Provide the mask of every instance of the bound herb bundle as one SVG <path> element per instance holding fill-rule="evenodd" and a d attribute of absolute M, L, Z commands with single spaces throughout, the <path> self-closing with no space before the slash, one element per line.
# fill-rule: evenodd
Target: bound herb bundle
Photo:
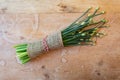
<path fill-rule="evenodd" d="M 106 20 L 104 19 L 94 22 L 93 19 L 93 18 L 102 14 L 104 14 L 104 11 L 103 11 L 99 13 L 97 13 L 99 9 L 100 8 L 96 8 L 94 12 L 91 14 L 89 14 L 89 12 L 91 8 L 90 8 L 81 15 L 83 16 L 81 16 L 76 20 L 69 26 L 65 29 L 59 32 L 49 35 L 44 38 L 34 42 L 33 43 L 29 43 L 19 44 L 15 46 L 16 50 L 16 52 L 17 56 L 22 64 L 27 63 L 30 59 L 34 58 L 39 55 L 50 50 L 62 47 L 70 46 L 81 45 L 92 45 L 96 42 L 92 39 L 99 36 L 104 34 L 100 33 L 99 34 L 100 29 L 104 27 L 104 25 L 106 22 Z"/>

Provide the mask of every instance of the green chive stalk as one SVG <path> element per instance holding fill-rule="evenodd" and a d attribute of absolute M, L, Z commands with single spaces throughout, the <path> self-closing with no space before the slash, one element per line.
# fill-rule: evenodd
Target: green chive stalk
<path fill-rule="evenodd" d="M 70 46 L 81 45 L 94 45 L 95 43 L 94 38 L 98 37 L 99 36 L 104 34 L 99 32 L 102 27 L 103 29 L 105 22 L 106 24 L 106 20 L 104 19 L 102 19 L 96 22 L 92 21 L 94 20 L 94 17 L 101 15 L 105 13 L 104 11 L 98 13 L 99 8 L 96 8 L 94 12 L 92 14 L 88 14 L 91 12 L 88 12 L 92 9 L 90 8 L 81 15 L 83 16 L 81 16 L 70 25 L 65 29 L 61 31 L 62 40 L 64 47 Z M 15 46 L 13 47 L 15 47 L 17 56 L 22 64 L 27 63 L 30 59 L 30 58 L 27 51 L 28 44 L 26 43 L 24 44 L 19 44 Z"/>

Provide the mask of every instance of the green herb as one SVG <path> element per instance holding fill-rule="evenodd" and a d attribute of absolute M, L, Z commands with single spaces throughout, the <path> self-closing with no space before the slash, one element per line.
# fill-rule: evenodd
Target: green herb
<path fill-rule="evenodd" d="M 96 34 L 98 35 L 99 31 L 103 26 L 106 22 L 106 21 L 107 20 L 103 19 L 97 22 L 93 22 L 94 17 L 98 16 L 105 13 L 104 11 L 103 11 L 99 13 L 96 12 L 100 9 L 99 8 L 95 8 L 97 9 L 92 13 L 94 14 L 89 15 L 89 12 L 91 8 L 89 8 L 85 13 L 76 20 L 69 26 L 60 33 L 62 33 L 62 37 L 64 46 L 78 45 L 85 44 L 83 45 L 90 44 L 90 46 L 92 41 L 93 43 L 95 42 L 91 39 L 93 38 L 97 35 Z M 90 26 L 92 25 L 92 28 L 86 29 L 87 28 Z M 81 19 L 82 18 L 84 19 Z"/>
<path fill-rule="evenodd" d="M 91 9 L 90 7 L 88 10 L 84 12 L 82 16 L 81 16 L 70 25 L 67 28 L 62 31 L 61 32 L 63 44 L 65 47 L 68 46 L 83 45 L 94 45 L 96 41 L 95 41 L 92 39 L 96 37 L 100 37 L 100 36 L 105 34 L 99 32 L 101 28 L 106 27 L 103 25 L 107 22 L 106 21 L 105 19 L 100 20 L 96 22 L 93 21 L 94 17 L 104 14 L 105 12 L 103 11 L 99 13 L 97 13 L 99 9 L 100 8 L 96 8 L 94 12 L 91 14 L 89 14 L 89 12 Z M 29 55 L 28 57 L 27 48 L 28 44 L 20 44 L 15 46 L 16 50 L 17 57 L 18 57 L 22 64 L 27 63 L 30 59 Z"/>

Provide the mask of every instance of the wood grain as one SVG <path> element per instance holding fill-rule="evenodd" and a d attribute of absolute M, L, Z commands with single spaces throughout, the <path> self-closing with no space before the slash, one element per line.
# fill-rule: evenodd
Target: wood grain
<path fill-rule="evenodd" d="M 0 19 L 0 80 L 55 80 L 120 80 L 120 42 L 119 44 L 120 38 L 120 31 L 119 27 L 120 23 L 120 1 L 118 0 L 110 0 L 112 1 L 106 0 L 72 0 L 0 0 L 0 6 L 1 10 Z M 50 33 L 64 29 L 66 27 L 72 22 L 88 8 L 90 6 L 94 6 L 92 7 L 100 6 L 102 10 L 104 10 L 108 12 L 103 16 L 98 18 L 106 17 L 105 18 L 110 21 L 106 24 L 111 26 L 110 27 L 103 30 L 108 34 L 108 35 L 102 38 L 98 39 L 98 42 L 96 46 L 83 46 L 67 47 L 63 49 L 55 50 L 48 53 L 40 56 L 32 60 L 28 63 L 24 65 L 18 64 L 16 58 L 15 49 L 12 47 L 17 43 L 27 42 L 36 40 L 50 34 Z"/>
<path fill-rule="evenodd" d="M 55 13 L 64 12 L 62 13 L 67 12 L 82 12 L 86 9 L 91 6 L 94 7 L 100 6 L 100 7 L 108 12 L 120 12 L 120 6 L 119 8 L 120 2 L 119 0 L 110 0 L 112 1 L 106 0 L 88 0 L 90 1 L 86 0 L 88 1 L 84 0 L 1 0 L 0 2 L 0 6 L 1 12 L 12 13 Z"/>

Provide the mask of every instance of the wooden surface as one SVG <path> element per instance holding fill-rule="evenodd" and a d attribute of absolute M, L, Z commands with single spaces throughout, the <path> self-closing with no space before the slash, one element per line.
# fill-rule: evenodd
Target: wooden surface
<path fill-rule="evenodd" d="M 0 80 L 120 80 L 120 0 L 0 0 Z M 62 49 L 52 51 L 46 54 L 40 56 L 35 59 L 24 65 L 19 64 L 16 59 L 15 54 L 15 49 L 13 49 L 13 45 L 17 43 L 25 42 L 29 41 L 33 41 L 43 37 L 46 35 L 56 31 L 58 31 L 64 28 L 74 21 L 78 16 L 82 14 L 82 12 L 86 10 L 89 6 L 93 6 L 94 8 L 100 5 L 101 9 L 101 10 L 105 10 L 107 13 L 103 16 L 101 17 L 104 17 L 109 20 L 109 23 L 106 25 L 110 25 L 110 27 L 104 30 L 108 35 L 100 39 L 98 39 L 98 44 L 95 46 L 85 46 L 69 47 Z"/>

